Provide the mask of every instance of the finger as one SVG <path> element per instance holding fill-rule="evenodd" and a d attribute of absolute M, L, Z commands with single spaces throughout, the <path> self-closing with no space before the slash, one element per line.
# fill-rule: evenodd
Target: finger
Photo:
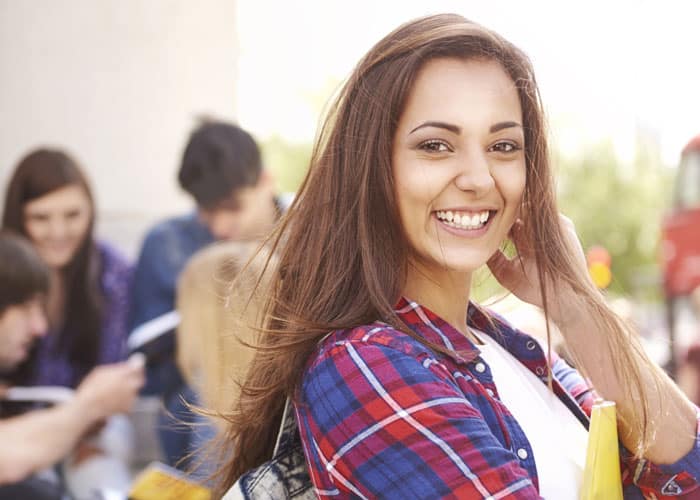
<path fill-rule="evenodd" d="M 570 250 L 574 252 L 579 261 L 585 261 L 585 254 L 579 237 L 576 231 L 575 225 L 571 219 L 560 213 L 559 218 L 560 224 Z"/>
<path fill-rule="evenodd" d="M 518 283 L 520 274 L 517 268 L 519 261 L 518 259 L 509 260 L 500 250 L 495 252 L 487 262 L 487 264 L 493 275 L 503 287 L 512 290 Z"/>
<path fill-rule="evenodd" d="M 143 369 L 145 365 L 146 361 L 146 355 L 140 352 L 135 352 L 128 357 L 127 363 L 135 368 L 139 369 Z"/>
<path fill-rule="evenodd" d="M 564 228 L 575 230 L 575 226 L 572 220 L 568 217 L 562 213 L 559 213 L 559 217 L 560 223 Z"/>
<path fill-rule="evenodd" d="M 525 225 L 522 219 L 517 219 L 514 223 L 509 234 L 512 241 L 519 255 L 526 257 L 533 255 L 533 248 L 528 237 Z"/>

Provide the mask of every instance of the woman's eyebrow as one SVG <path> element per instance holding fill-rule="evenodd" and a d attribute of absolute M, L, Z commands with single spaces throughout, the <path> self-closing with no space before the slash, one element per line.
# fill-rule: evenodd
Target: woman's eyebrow
<path fill-rule="evenodd" d="M 422 128 L 431 127 L 441 128 L 449 131 L 457 135 L 461 134 L 461 128 L 458 126 L 450 123 L 437 121 L 426 121 L 409 132 L 409 135 Z M 522 125 L 517 122 L 511 121 L 507 121 L 503 122 L 500 122 L 493 125 L 489 128 L 490 133 L 495 133 L 504 129 L 516 127 L 522 128 Z"/>
<path fill-rule="evenodd" d="M 516 127 L 518 127 L 522 128 L 522 125 L 516 122 L 511 121 L 507 121 L 505 122 L 500 122 L 495 124 L 490 127 L 490 133 L 495 133 L 504 129 Z"/>
<path fill-rule="evenodd" d="M 426 121 L 415 128 L 409 132 L 409 135 L 422 128 L 429 127 L 433 127 L 445 129 L 453 133 L 457 134 L 461 134 L 461 128 L 456 125 L 444 122 L 436 121 Z"/>

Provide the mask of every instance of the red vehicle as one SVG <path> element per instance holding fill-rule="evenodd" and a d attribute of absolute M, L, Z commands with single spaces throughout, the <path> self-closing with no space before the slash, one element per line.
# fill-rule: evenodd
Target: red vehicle
<path fill-rule="evenodd" d="M 662 245 L 661 250 L 663 262 L 663 283 L 667 304 L 667 315 L 671 346 L 671 357 L 668 368 L 671 375 L 675 375 L 676 363 L 674 352 L 675 307 L 678 299 L 686 297 L 696 288 L 700 286 L 700 134 L 691 140 L 683 150 L 675 182 L 673 207 L 662 223 Z"/>

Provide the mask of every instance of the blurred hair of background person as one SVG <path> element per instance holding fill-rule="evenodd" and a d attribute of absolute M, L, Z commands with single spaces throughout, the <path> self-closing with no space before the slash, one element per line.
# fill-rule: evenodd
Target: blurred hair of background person
<path fill-rule="evenodd" d="M 54 474 L 54 482 L 49 480 L 50 474 L 37 474 L 66 457 L 88 433 L 111 415 L 128 411 L 133 403 L 143 382 L 143 364 L 136 361 L 98 367 L 91 372 L 78 387 L 73 398 L 52 408 L 35 410 L 28 413 L 7 417 L 5 409 L 8 403 L 0 401 L 0 440 L 3 444 L 0 453 L 0 498 L 61 498 L 62 489 Z M 35 341 L 46 335 L 48 324 L 44 309 L 44 299 L 49 290 L 50 270 L 28 242 L 19 236 L 6 232 L 0 232 L 0 380 L 4 381 L 0 386 L 0 400 L 10 393 L 4 382 L 13 379 L 13 373 L 28 356 Z M 108 477 L 100 477 L 100 481 L 110 482 Z"/>
<path fill-rule="evenodd" d="M 181 320 L 177 330 L 176 355 L 177 363 L 186 381 L 199 394 L 203 408 L 209 412 L 219 430 L 223 430 L 227 422 L 217 417 L 227 414 L 234 406 L 249 366 L 252 362 L 258 337 L 257 326 L 261 319 L 259 315 L 264 298 L 255 287 L 258 276 L 263 275 L 264 258 L 254 252 L 259 244 L 247 242 L 221 242 L 207 247 L 194 254 L 180 275 L 177 288 L 177 307 Z M 256 259 L 248 262 L 254 254 Z"/>
<path fill-rule="evenodd" d="M 260 151 L 253 137 L 240 127 L 229 123 L 206 121 L 193 131 L 185 148 L 178 175 L 179 185 L 194 199 L 196 211 L 162 221 L 149 231 L 144 240 L 136 266 L 132 294 L 133 304 L 130 317 L 130 327 L 134 329 L 175 309 L 176 281 L 187 261 L 196 251 L 217 240 L 253 241 L 259 239 L 269 232 L 285 207 L 285 199 L 276 196 L 272 175 L 263 168 Z M 192 389 L 185 385 L 175 363 L 174 340 L 165 343 L 157 354 L 149 357 L 147 383 L 144 393 L 162 395 L 168 412 L 160 417 L 160 439 L 165 458 L 169 465 L 187 468 L 190 462 L 187 457 L 196 445 L 193 431 L 179 424 L 198 420 L 183 403 L 183 398 L 192 404 L 198 401 Z"/>
<path fill-rule="evenodd" d="M 85 375 L 96 365 L 125 360 L 131 266 L 117 251 L 105 243 L 96 241 L 93 234 L 95 222 L 95 204 L 86 176 L 73 158 L 61 150 L 37 149 L 23 158 L 16 167 L 7 187 L 2 223 L 3 228 L 12 230 L 27 237 L 50 270 L 50 283 L 47 300 L 49 335 L 44 337 L 17 375 L 16 383 L 76 387 Z"/>

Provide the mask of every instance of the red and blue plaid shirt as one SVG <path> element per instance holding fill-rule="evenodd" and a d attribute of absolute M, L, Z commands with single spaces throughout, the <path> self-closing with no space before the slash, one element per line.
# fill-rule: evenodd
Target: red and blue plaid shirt
<path fill-rule="evenodd" d="M 418 304 L 402 299 L 397 306 L 398 316 L 418 335 L 430 342 L 444 347 L 452 354 L 437 353 L 411 337 L 380 322 L 348 330 L 336 331 L 322 341 L 305 372 L 296 413 L 310 475 L 319 498 L 491 498 L 526 499 L 539 498 L 537 473 L 532 448 L 516 420 L 500 401 L 488 364 L 479 356 L 478 348 L 445 321 Z M 624 450 L 622 464 L 625 498 L 664 498 L 669 497 L 700 498 L 700 439 L 691 452 L 672 466 L 632 460 Z M 547 384 L 548 364 L 544 351 L 536 341 L 495 317 L 491 318 L 474 306 L 469 306 L 469 325 L 491 336 Z M 580 375 L 557 356 L 551 362 L 554 392 L 586 427 L 595 395 Z"/>

